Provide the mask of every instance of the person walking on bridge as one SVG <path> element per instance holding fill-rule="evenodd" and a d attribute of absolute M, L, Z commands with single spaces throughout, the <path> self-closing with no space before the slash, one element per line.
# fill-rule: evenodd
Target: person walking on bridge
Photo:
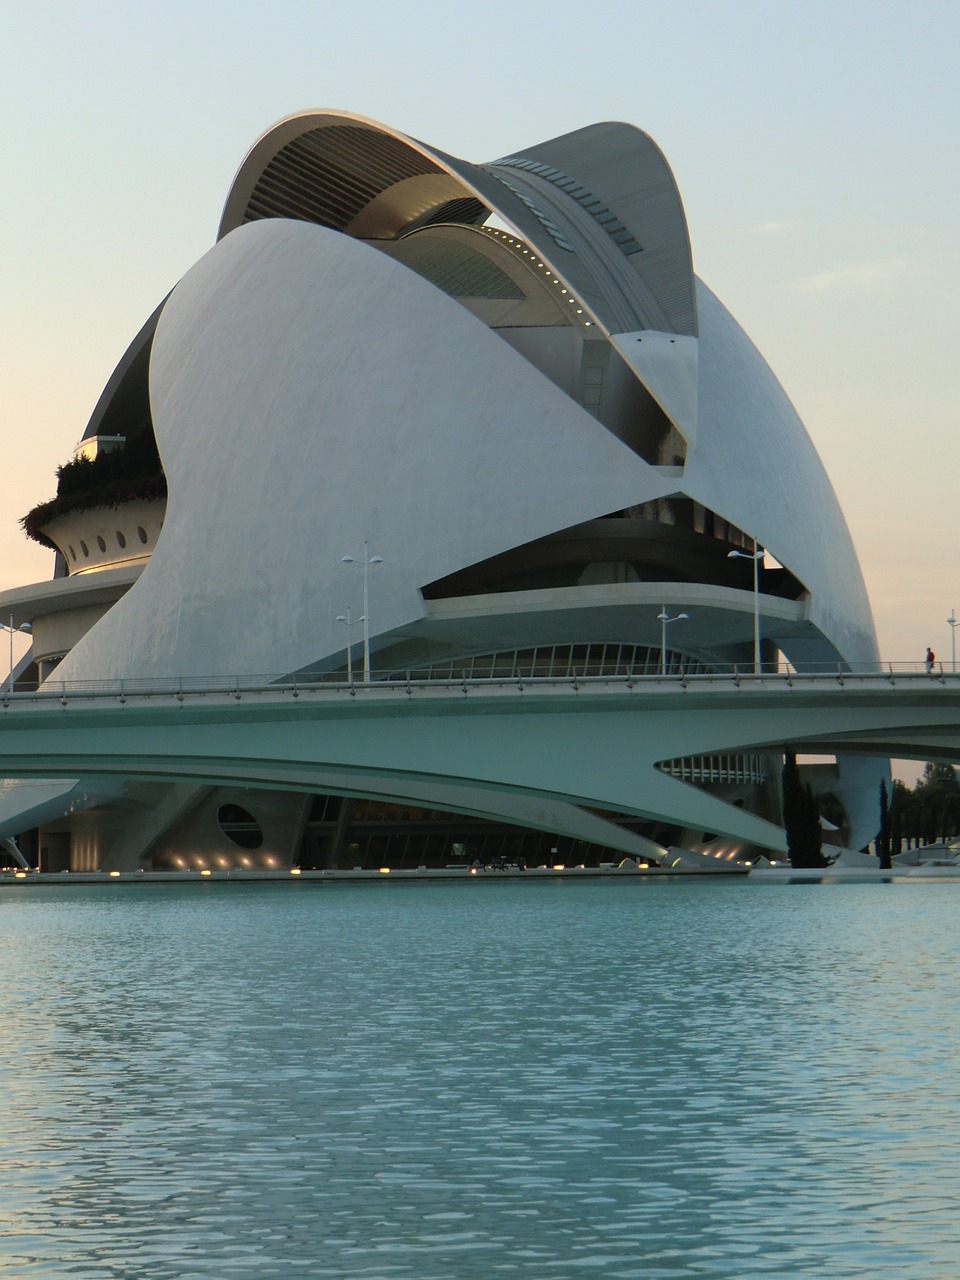
<path fill-rule="evenodd" d="M 932 649 L 928 646 L 926 651 L 925 664 L 926 673 L 932 676 L 935 660 L 935 655 Z"/>

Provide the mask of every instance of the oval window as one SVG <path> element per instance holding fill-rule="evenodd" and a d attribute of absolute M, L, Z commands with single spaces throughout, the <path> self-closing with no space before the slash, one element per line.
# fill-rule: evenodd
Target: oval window
<path fill-rule="evenodd" d="M 80 543 L 81 552 L 85 557 L 89 557 L 89 549 L 85 541 L 81 540 Z"/>
<path fill-rule="evenodd" d="M 121 549 L 126 548 L 126 539 L 124 535 L 121 531 L 117 531 L 116 534 L 117 542 Z"/>
<path fill-rule="evenodd" d="M 97 543 L 99 548 L 101 552 L 106 552 L 106 543 L 104 539 L 101 535 L 97 535 Z"/>
<path fill-rule="evenodd" d="M 76 553 L 74 547 L 70 544 L 68 548 L 70 556 L 72 560 L 76 561 Z"/>
<path fill-rule="evenodd" d="M 141 543 L 146 544 L 148 540 L 147 534 L 145 530 L 142 526 L 137 526 L 137 534 Z"/>
<path fill-rule="evenodd" d="M 217 817 L 221 832 L 233 843 L 242 849 L 257 849 L 263 844 L 263 836 L 261 827 L 252 814 L 240 806 L 228 803 L 220 806 Z"/>

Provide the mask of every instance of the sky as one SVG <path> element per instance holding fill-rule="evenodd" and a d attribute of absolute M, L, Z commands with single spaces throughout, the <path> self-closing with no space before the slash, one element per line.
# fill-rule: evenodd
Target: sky
<path fill-rule="evenodd" d="M 24 539 L 18 518 L 54 494 L 56 466 L 69 460 L 103 387 L 133 335 L 168 290 L 212 244 L 231 178 L 255 138 L 279 117 L 309 107 L 341 108 L 371 117 L 466 159 L 482 162 L 604 118 L 633 122 L 658 141 L 676 175 L 691 231 L 695 269 L 732 311 L 765 356 L 801 415 L 837 492 L 861 560 L 885 661 L 920 661 L 927 643 L 949 662 L 953 635 L 945 619 L 960 602 L 957 493 L 960 476 L 960 250 L 957 245 L 960 4 L 938 0 L 669 0 L 585 4 L 487 0 L 482 5 L 303 2 L 51 0 L 0 0 L 0 131 L 4 197 L 0 207 L 0 589 L 50 578 L 53 554 Z"/>

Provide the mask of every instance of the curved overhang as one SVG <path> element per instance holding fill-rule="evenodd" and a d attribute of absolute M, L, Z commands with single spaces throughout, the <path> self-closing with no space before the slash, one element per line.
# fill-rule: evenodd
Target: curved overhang
<path fill-rule="evenodd" d="M 529 193 L 562 218 L 571 198 L 605 233 L 597 243 L 612 246 L 629 264 L 631 275 L 639 278 L 654 310 L 647 318 L 647 324 L 624 327 L 656 329 L 694 337 L 697 333 L 697 310 L 689 232 L 678 187 L 665 156 L 651 137 L 631 124 L 603 121 L 525 148 L 488 166 L 501 177 L 505 171 Z M 556 197 L 556 192 L 570 198 L 562 203 Z"/>
<path fill-rule="evenodd" d="M 30 657 L 40 666 L 64 655 L 121 599 L 137 580 L 145 566 L 142 560 L 99 571 L 20 587 L 0 593 L 0 607 L 3 617 L 11 620 L 16 628 L 27 622 L 32 631 Z"/>
<path fill-rule="evenodd" d="M 673 582 L 622 582 L 599 585 L 533 590 L 425 601 L 425 618 L 420 628 L 403 628 L 399 635 L 378 637 L 378 645 L 384 646 L 429 635 L 430 644 L 468 654 L 542 645 L 605 642 L 660 648 L 662 634 L 659 613 L 687 613 L 687 617 L 671 629 L 670 647 L 721 667 L 730 663 L 742 645 L 755 609 L 753 592 L 703 583 Z M 829 640 L 808 618 L 808 599 L 793 600 L 761 594 L 759 600 L 761 633 L 798 666 L 815 658 L 821 668 L 841 658 Z"/>
<path fill-rule="evenodd" d="M 316 109 L 283 118 L 256 141 L 239 168 L 225 203 L 217 239 L 247 222 L 273 216 L 310 221 L 362 239 L 389 240 L 436 220 L 478 225 L 494 215 L 513 226 L 587 302 L 608 334 L 649 330 L 696 336 L 697 326 L 691 249 L 679 191 L 663 155 L 647 135 L 629 125 L 610 123 L 590 127 L 482 166 L 463 161 L 367 118 L 343 112 Z"/>
<path fill-rule="evenodd" d="M 153 338 L 166 298 L 164 298 L 140 329 L 109 378 L 98 400 L 82 437 L 85 441 L 100 435 L 128 435 L 131 427 L 149 421 L 149 402 L 147 390 L 147 373 Z"/>
<path fill-rule="evenodd" d="M 452 201 L 472 198 L 479 206 L 470 222 L 484 221 L 491 211 L 456 171 L 436 153 L 416 140 L 360 115 L 338 111 L 320 110 L 296 113 L 282 119 L 260 136 L 246 155 L 230 187 L 217 236 L 218 240 L 245 223 L 269 216 L 309 221 L 364 239 L 392 239 L 404 229 Z"/>
<path fill-rule="evenodd" d="M 581 326 L 584 338 L 613 339 L 620 357 L 689 444 L 696 441 L 697 389 L 696 310 L 692 297 L 691 255 L 683 209 L 672 174 L 654 142 L 639 130 L 621 123 L 592 126 L 487 165 L 474 166 L 354 113 L 319 110 L 292 114 L 263 133 L 246 156 L 231 185 L 218 230 L 218 240 L 246 222 L 273 217 L 311 221 L 392 251 L 406 237 L 442 223 L 455 232 L 474 230 L 495 214 L 532 248 L 531 263 L 551 285 L 563 285 L 576 297 L 573 311 L 560 318 L 554 308 L 490 306 L 486 299 L 465 305 L 491 327 L 527 328 L 542 323 Z M 106 384 L 84 432 L 83 441 L 102 435 L 126 436 L 152 424 L 146 378 L 153 337 L 166 297 L 138 332 Z M 610 165 L 598 164 L 591 143 L 615 141 Z M 550 289 L 539 290 L 542 305 Z"/>
<path fill-rule="evenodd" d="M 109 607 L 122 597 L 139 578 L 144 568 L 144 563 L 137 562 L 103 570 L 95 574 L 78 575 L 30 584 L 0 593 L 0 612 L 5 619 L 12 618 L 15 628 L 26 622 L 32 622 L 38 616 L 66 612 L 91 606 Z"/>

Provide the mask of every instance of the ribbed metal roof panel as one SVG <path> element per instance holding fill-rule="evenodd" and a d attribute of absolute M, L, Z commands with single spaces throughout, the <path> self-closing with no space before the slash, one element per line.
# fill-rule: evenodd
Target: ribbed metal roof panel
<path fill-rule="evenodd" d="M 656 299 L 674 333 L 697 336 L 696 301 L 689 236 L 680 195 L 666 159 L 650 137 L 635 127 L 620 123 L 600 123 L 518 151 L 506 160 L 507 165 L 526 160 L 528 172 L 540 176 L 547 168 L 568 176 L 590 193 L 589 199 L 568 190 L 568 194 L 612 233 L 613 223 L 603 221 L 608 214 L 625 229 L 639 249 L 625 250 L 630 271 L 637 274 Z M 554 178 L 541 177 L 562 189 Z M 598 203 L 591 207 L 590 198 Z"/>
<path fill-rule="evenodd" d="M 287 141 L 266 163 L 251 192 L 241 219 L 245 222 L 272 217 L 292 218 L 342 230 L 380 193 L 395 184 L 412 177 L 443 172 L 437 164 L 405 142 L 391 135 L 357 124 L 332 124 L 305 131 Z"/>

